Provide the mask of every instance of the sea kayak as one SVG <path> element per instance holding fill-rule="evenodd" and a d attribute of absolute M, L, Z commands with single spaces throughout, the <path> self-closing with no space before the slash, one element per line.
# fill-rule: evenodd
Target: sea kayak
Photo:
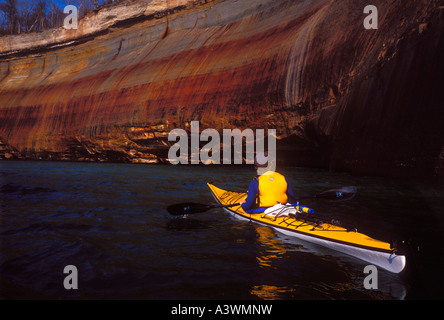
<path fill-rule="evenodd" d="M 392 248 L 389 243 L 374 239 L 355 230 L 348 230 L 340 226 L 329 223 L 320 223 L 313 219 L 308 218 L 304 219 L 304 214 L 292 214 L 272 215 L 264 213 L 246 213 L 239 204 L 238 206 L 224 207 L 224 210 L 237 218 L 254 222 L 271 227 L 284 234 L 317 244 L 360 259 L 394 273 L 399 273 L 404 270 L 406 263 L 406 256 L 398 254 L 396 248 Z M 215 200 L 221 205 L 226 205 L 235 204 L 247 197 L 247 193 L 234 192 L 225 190 L 208 183 L 210 189 Z"/>

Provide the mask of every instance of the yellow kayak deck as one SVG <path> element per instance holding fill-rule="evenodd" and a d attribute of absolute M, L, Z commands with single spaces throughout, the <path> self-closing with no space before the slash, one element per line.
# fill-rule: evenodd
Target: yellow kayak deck
<path fill-rule="evenodd" d="M 349 245 L 354 247 L 388 253 L 394 252 L 389 243 L 374 239 L 364 234 L 353 231 L 349 231 L 342 227 L 327 223 L 319 225 L 314 222 L 304 220 L 303 218 L 287 216 L 280 216 L 276 218 L 262 213 L 246 213 L 240 205 L 231 207 L 225 209 L 230 211 L 233 215 L 238 215 L 249 220 L 270 226 L 283 231 L 301 234 L 311 237 L 343 244 Z M 212 193 L 217 202 L 222 205 L 228 205 L 238 203 L 242 200 L 246 199 L 248 193 L 243 193 L 227 191 L 208 183 Z"/>

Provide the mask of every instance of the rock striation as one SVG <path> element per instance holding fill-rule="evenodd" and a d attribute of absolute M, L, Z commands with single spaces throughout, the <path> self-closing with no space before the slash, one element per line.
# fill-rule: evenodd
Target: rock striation
<path fill-rule="evenodd" d="M 191 120 L 200 120 L 200 129 L 214 128 L 220 131 L 225 128 L 277 128 L 279 162 L 284 165 L 318 166 L 366 174 L 442 176 L 444 165 L 444 115 L 442 99 L 444 64 L 444 7 L 434 0 L 371 1 L 378 8 L 378 29 L 365 30 L 363 9 L 368 3 L 363 0 L 216 0 L 212 1 L 172 0 L 143 0 L 127 2 L 91 13 L 81 21 L 77 30 L 54 29 L 41 33 L 1 37 L 0 45 L 0 155 L 4 158 L 134 162 L 139 163 L 165 162 L 169 148 L 168 133 L 175 128 L 189 129 Z"/>

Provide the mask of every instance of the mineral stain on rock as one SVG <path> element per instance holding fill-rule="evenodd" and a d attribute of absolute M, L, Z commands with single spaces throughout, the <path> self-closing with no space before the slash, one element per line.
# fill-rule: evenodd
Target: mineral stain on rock
<path fill-rule="evenodd" d="M 444 165 L 444 115 L 442 96 L 444 65 L 444 9 L 435 0 L 401 1 L 372 0 L 379 13 L 378 30 L 368 30 L 363 27 L 365 1 L 296 0 L 225 0 L 203 1 L 179 0 L 143 0 L 123 3 L 91 13 L 80 21 L 78 30 L 56 29 L 39 33 L 0 37 L 0 156 L 5 159 L 17 158 L 92 161 L 110 161 L 144 163 L 166 162 L 169 147 L 168 134 L 174 128 L 188 129 L 191 121 L 200 120 L 200 129 L 247 128 L 277 128 L 279 161 L 283 164 L 324 167 L 360 173 L 390 175 L 423 175 L 442 178 Z"/>

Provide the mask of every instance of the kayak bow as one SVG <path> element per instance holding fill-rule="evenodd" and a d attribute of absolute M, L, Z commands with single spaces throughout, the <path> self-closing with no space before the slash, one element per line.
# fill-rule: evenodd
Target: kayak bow
<path fill-rule="evenodd" d="M 394 273 L 400 273 L 405 267 L 406 263 L 406 259 L 404 255 L 398 255 L 396 249 L 391 247 L 389 243 L 374 239 L 364 234 L 353 231 L 349 231 L 343 227 L 328 223 L 324 223 L 320 224 L 308 219 L 304 219 L 303 215 L 296 215 L 292 214 L 288 215 L 273 216 L 262 213 L 250 214 L 245 212 L 240 205 L 234 205 L 247 198 L 247 193 L 242 193 L 227 191 L 208 183 L 210 189 L 214 198 L 220 206 L 232 205 L 223 209 L 228 212 L 234 217 L 250 221 L 269 226 L 282 233 L 291 236 L 313 243 L 321 245 L 360 259 L 380 267 Z"/>

